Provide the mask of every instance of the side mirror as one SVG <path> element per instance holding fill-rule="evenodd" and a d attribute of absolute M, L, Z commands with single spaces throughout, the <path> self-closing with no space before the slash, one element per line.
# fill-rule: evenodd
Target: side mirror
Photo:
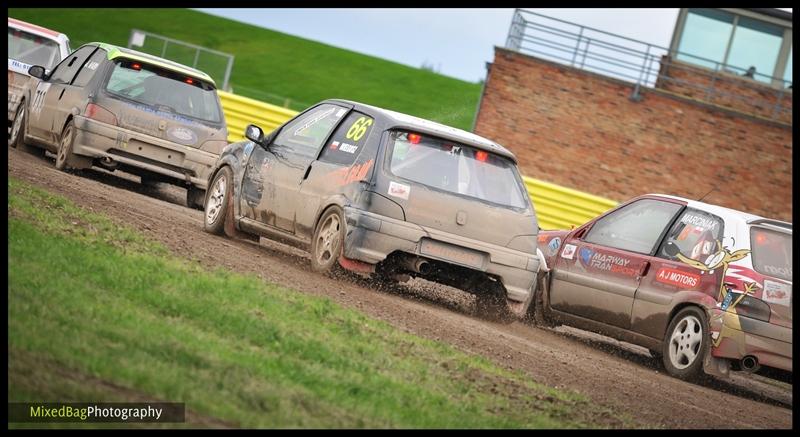
<path fill-rule="evenodd" d="M 30 76 L 35 77 L 40 79 L 44 79 L 45 75 L 45 68 L 41 66 L 37 65 L 36 65 L 29 67 L 28 73 Z"/>
<path fill-rule="evenodd" d="M 263 132 L 261 128 L 253 124 L 249 124 L 246 128 L 245 133 L 246 138 L 262 146 L 264 146 L 263 142 L 264 138 Z"/>
<path fill-rule="evenodd" d="M 664 248 L 664 252 L 668 255 L 672 257 L 676 257 L 680 252 L 680 248 L 675 244 L 672 242 L 668 242 L 666 246 Z"/>

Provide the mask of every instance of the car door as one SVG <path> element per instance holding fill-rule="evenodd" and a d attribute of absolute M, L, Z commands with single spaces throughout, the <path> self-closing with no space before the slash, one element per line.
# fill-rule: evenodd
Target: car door
<path fill-rule="evenodd" d="M 340 193 L 354 201 L 358 189 L 362 187 L 358 182 L 368 180 L 374 168 L 377 147 L 371 147 L 366 152 L 367 144 L 379 141 L 371 135 L 381 135 L 377 132 L 373 134 L 374 117 L 355 111 L 351 111 L 323 147 L 317 160 L 312 163 L 305 179 L 301 183 L 296 218 L 296 229 L 310 237 L 313 233 L 315 224 L 323 199 Z"/>
<path fill-rule="evenodd" d="M 649 198 L 645 198 L 628 203 L 597 219 L 588 226 L 569 236 L 564 242 L 553 272 L 550 295 L 551 307 L 560 311 L 622 328 L 629 329 L 634 298 L 642 275 L 647 273 L 656 247 L 667 228 L 682 208 L 681 204 Z"/>
<path fill-rule="evenodd" d="M 719 272 L 701 270 L 678 259 L 676 253 L 681 253 L 686 258 L 703 263 L 720 249 L 717 243 L 723 243 L 724 222 L 720 217 L 704 211 L 686 207 L 665 236 L 651 262 L 650 270 L 642 279 L 635 297 L 630 330 L 661 340 L 669 322 L 668 317 L 673 305 L 676 294 L 687 291 L 697 291 L 716 298 L 721 277 Z M 671 251 L 667 246 L 674 246 Z"/>
<path fill-rule="evenodd" d="M 322 104 L 307 111 L 285 125 L 267 148 L 256 147 L 250 158 L 246 167 L 242 185 L 241 209 L 244 216 L 281 229 L 295 234 L 295 214 L 298 207 L 300 186 L 311 163 L 316 157 L 321 147 L 347 112 L 347 108 L 332 104 Z"/>
<path fill-rule="evenodd" d="M 56 144 L 60 136 L 64 121 L 72 108 L 70 104 L 74 99 L 75 91 L 71 85 L 77 74 L 88 58 L 97 48 L 96 46 L 84 46 L 63 60 L 54 70 L 47 80 L 39 81 L 36 88 L 33 92 L 30 110 L 29 134 L 49 144 Z"/>

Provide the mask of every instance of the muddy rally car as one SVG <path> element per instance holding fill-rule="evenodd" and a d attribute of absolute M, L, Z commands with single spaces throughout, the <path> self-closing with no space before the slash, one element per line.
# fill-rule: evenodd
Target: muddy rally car
<path fill-rule="evenodd" d="M 69 40 L 67 36 L 56 31 L 8 17 L 8 131 L 10 136 L 12 127 L 19 129 L 19 124 L 13 125 L 18 106 L 21 101 L 24 88 L 29 79 L 28 69 L 34 65 L 41 65 L 48 72 L 70 53 Z"/>
<path fill-rule="evenodd" d="M 227 141 L 226 125 L 214 81 L 203 72 L 154 56 L 102 43 L 90 43 L 80 47 L 48 73 L 43 66 L 35 65 L 28 72 L 35 78 L 27 85 L 17 112 L 19 128 L 12 129 L 12 146 L 26 147 L 44 154 L 44 149 L 56 154 L 57 169 L 99 167 L 112 171 L 118 169 L 140 176 L 143 183 L 163 182 L 187 188 L 187 205 L 201 209 L 209 174 Z"/>
<path fill-rule="evenodd" d="M 510 316 L 509 308 L 521 315 L 529 303 L 539 264 L 536 249 L 538 227 L 534 210 L 517 169 L 515 157 L 507 149 L 479 136 L 415 117 L 350 101 L 328 100 L 313 106 L 266 136 L 258 126 L 249 125 L 245 133 L 248 140 L 232 144 L 224 150 L 209 181 L 209 188 L 205 201 L 205 230 L 216 234 L 264 236 L 310 250 L 313 270 L 325 272 L 340 268 L 373 274 L 384 281 L 419 277 L 465 290 L 477 296 L 478 312 L 492 318 Z"/>
<path fill-rule="evenodd" d="M 691 380 L 705 373 L 726 376 L 730 369 L 754 372 L 764 365 L 790 375 L 792 368 L 792 224 L 683 198 L 663 195 L 645 195 L 632 200 L 571 231 L 548 231 L 539 233 L 539 244 L 544 254 L 543 271 L 548 271 L 537 288 L 535 314 L 539 322 L 570 324 L 649 348 L 654 356 L 660 356 L 669 375 Z"/>

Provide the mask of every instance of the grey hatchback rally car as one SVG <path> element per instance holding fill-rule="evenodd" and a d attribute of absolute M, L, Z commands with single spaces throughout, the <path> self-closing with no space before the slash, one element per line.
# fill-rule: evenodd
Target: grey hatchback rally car
<path fill-rule="evenodd" d="M 90 43 L 79 47 L 47 74 L 42 66 L 33 66 L 28 71 L 34 79 L 27 85 L 15 118 L 20 124 L 10 139 L 12 146 L 29 148 L 32 144 L 42 154 L 45 149 L 56 154 L 56 167 L 60 169 L 97 166 L 110 170 L 120 169 L 140 176 L 143 182 L 162 182 L 187 187 L 187 206 L 201 208 L 210 171 L 227 142 L 227 132 L 223 114 L 213 79 L 204 73 L 177 63 L 143 53 L 102 43 Z"/>
<path fill-rule="evenodd" d="M 249 125 L 245 134 L 248 140 L 229 145 L 223 152 L 212 174 L 205 202 L 205 230 L 218 234 L 267 237 L 310 250 L 313 270 L 323 272 L 339 268 L 370 273 L 387 281 L 419 277 L 462 289 L 477 296 L 478 312 L 492 318 L 526 314 L 538 269 L 537 244 L 538 226 L 534 210 L 519 174 L 514 155 L 500 145 L 470 133 L 419 118 L 350 101 L 326 100 L 298 115 L 265 137 L 260 127 Z"/>

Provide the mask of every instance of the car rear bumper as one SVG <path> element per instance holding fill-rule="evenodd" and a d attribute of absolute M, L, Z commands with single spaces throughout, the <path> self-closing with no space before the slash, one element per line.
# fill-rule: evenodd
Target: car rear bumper
<path fill-rule="evenodd" d="M 210 172 L 219 155 L 168 141 L 80 116 L 75 116 L 76 137 L 73 147 L 73 153 L 94 158 L 108 158 L 114 161 L 160 174 L 190 183 L 202 189 L 206 189 Z"/>
<path fill-rule="evenodd" d="M 719 315 L 722 319 L 719 335 L 721 339 L 718 346 L 711 352 L 715 357 L 732 359 L 737 361 L 747 356 L 752 356 L 756 357 L 760 365 L 791 371 L 793 358 L 792 345 L 792 329 L 747 317 L 726 312 L 723 314 L 720 310 Z"/>
<path fill-rule="evenodd" d="M 382 261 L 390 254 L 396 251 L 451 263 L 482 271 L 499 277 L 506 289 L 508 298 L 515 301 L 524 302 L 529 296 L 539 268 L 539 258 L 534 254 L 528 254 L 518 251 L 427 228 L 415 224 L 345 206 L 344 211 L 347 224 L 347 231 L 344 257 L 374 264 Z M 484 261 L 480 266 L 470 265 L 447 256 L 445 251 L 438 255 L 423 252 L 423 239 L 438 243 L 443 243 L 451 247 L 468 249 L 473 253 L 485 254 Z"/>

